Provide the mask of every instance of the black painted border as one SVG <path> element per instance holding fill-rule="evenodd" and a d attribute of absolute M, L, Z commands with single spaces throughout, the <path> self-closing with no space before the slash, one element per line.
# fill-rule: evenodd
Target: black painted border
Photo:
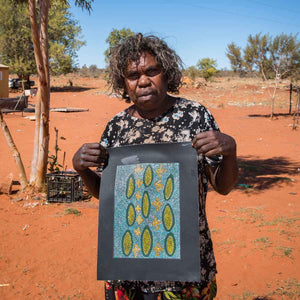
<path fill-rule="evenodd" d="M 199 216 L 198 215 L 199 208 L 198 199 L 198 181 L 197 158 L 196 152 L 190 143 L 175 143 L 169 144 L 151 144 L 117 147 L 108 149 L 109 155 L 108 165 L 103 172 L 101 181 L 99 211 L 98 244 L 97 280 L 139 280 L 162 281 L 200 281 L 200 245 L 198 229 Z M 170 163 L 178 162 L 180 173 L 180 212 L 181 224 L 180 228 L 181 242 L 181 259 L 144 259 L 122 258 L 113 258 L 113 254 L 114 186 L 117 165 L 122 165 L 142 163 Z"/>

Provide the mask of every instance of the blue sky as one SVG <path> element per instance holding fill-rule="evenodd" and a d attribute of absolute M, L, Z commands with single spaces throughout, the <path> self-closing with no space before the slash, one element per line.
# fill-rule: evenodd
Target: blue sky
<path fill-rule="evenodd" d="M 266 0 L 239 0 L 218 0 L 212 1 L 190 0 L 155 0 L 149 1 L 125 0 L 95 0 L 91 15 L 77 7 L 72 7 L 71 11 L 79 23 L 82 29 L 82 37 L 87 44 L 78 51 L 78 62 L 80 66 L 95 64 L 99 67 L 105 67 L 104 52 L 108 46 L 105 41 L 112 29 L 130 28 L 132 31 L 157 35 L 165 40 L 181 57 L 186 67 L 196 64 L 199 59 L 209 57 L 217 60 L 218 68 L 230 68 L 230 64 L 225 54 L 227 45 L 232 41 L 243 48 L 246 44 L 249 34 L 268 33 L 273 36 L 281 33 L 292 34 L 299 33 L 298 40 L 300 40 L 300 0 L 276 0 L 272 1 Z"/>

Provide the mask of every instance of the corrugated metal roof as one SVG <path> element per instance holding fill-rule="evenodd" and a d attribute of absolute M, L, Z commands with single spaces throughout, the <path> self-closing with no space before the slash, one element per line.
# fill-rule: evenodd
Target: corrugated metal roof
<path fill-rule="evenodd" d="M 3 68 L 10 68 L 8 66 L 1 64 L 0 63 L 0 67 Z"/>

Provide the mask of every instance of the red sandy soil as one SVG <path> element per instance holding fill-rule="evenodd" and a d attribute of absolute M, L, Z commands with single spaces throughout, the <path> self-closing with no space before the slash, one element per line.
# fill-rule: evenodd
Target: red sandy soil
<path fill-rule="evenodd" d="M 181 91 L 182 95 L 204 104 L 210 109 L 223 132 L 233 136 L 237 140 L 240 171 L 239 185 L 227 196 L 222 196 L 213 191 L 208 192 L 207 213 L 213 240 L 218 269 L 218 299 L 300 299 L 299 247 L 300 151 L 300 128 L 292 131 L 293 118 L 288 114 L 289 93 L 287 88 L 288 82 L 282 82 L 278 90 L 275 111 L 278 115 L 272 122 L 267 116 L 270 112 L 269 100 L 271 91 L 271 82 L 265 83 L 252 79 L 227 79 L 218 79 L 199 89 L 184 86 Z M 104 299 L 103 283 L 96 280 L 98 201 L 93 198 L 89 201 L 66 204 L 47 204 L 44 193 L 31 197 L 17 193 L 20 186 L 13 185 L 13 195 L 0 194 L 0 299 Z M 119 99 L 109 97 L 103 80 L 71 77 L 61 77 L 52 79 L 52 85 L 59 88 L 51 94 L 51 107 L 68 107 L 89 108 L 89 112 L 70 113 L 50 112 L 50 151 L 54 154 L 54 126 L 66 140 L 59 139 L 59 162 L 62 162 L 62 152 L 66 151 L 67 170 L 72 168 L 71 160 L 74 153 L 84 142 L 98 142 L 108 120 L 128 105 Z M 20 153 L 29 177 L 35 123 L 25 118 L 33 113 L 12 113 L 4 116 Z M 13 158 L 2 133 L 0 133 L 0 182 L 12 172 L 16 183 L 18 174 Z M 67 208 L 75 208 L 81 212 L 80 216 L 65 213 Z M 61 89 L 70 79 L 74 82 L 73 89 Z M 35 104 L 35 98 L 30 98 L 30 103 Z M 20 196 L 22 201 L 13 201 Z"/>

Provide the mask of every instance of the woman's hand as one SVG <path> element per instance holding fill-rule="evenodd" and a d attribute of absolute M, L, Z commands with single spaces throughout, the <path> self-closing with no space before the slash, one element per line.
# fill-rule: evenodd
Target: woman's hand
<path fill-rule="evenodd" d="M 80 147 L 74 155 L 73 158 L 73 166 L 76 171 L 81 172 L 86 171 L 88 168 L 93 167 L 97 167 L 104 164 L 108 156 L 108 154 L 105 148 L 98 143 L 86 143 Z"/>
<path fill-rule="evenodd" d="M 236 155 L 236 144 L 234 139 L 230 136 L 225 134 L 218 131 L 205 131 L 207 132 L 202 132 L 196 135 L 192 142 L 193 146 L 197 151 L 198 154 L 202 154 L 208 157 L 216 155 L 220 155 L 227 156 Z"/>
<path fill-rule="evenodd" d="M 202 154 L 208 157 L 216 155 L 223 155 L 223 158 L 220 164 L 217 168 L 212 168 L 208 165 L 206 165 L 206 173 L 209 178 L 212 185 L 217 192 L 223 195 L 227 194 L 231 191 L 235 184 L 237 180 L 238 176 L 238 171 L 236 153 L 236 143 L 234 139 L 230 136 L 220 132 L 216 131 L 208 131 L 197 134 L 193 140 L 193 146 L 197 151 L 198 154 Z"/>
<path fill-rule="evenodd" d="M 99 198 L 100 182 L 101 179 L 99 174 L 90 169 L 90 167 L 98 167 L 106 162 L 108 154 L 105 148 L 98 143 L 86 143 L 79 148 L 73 157 L 73 167 L 79 174 L 87 187 L 89 191 L 94 197 Z"/>

